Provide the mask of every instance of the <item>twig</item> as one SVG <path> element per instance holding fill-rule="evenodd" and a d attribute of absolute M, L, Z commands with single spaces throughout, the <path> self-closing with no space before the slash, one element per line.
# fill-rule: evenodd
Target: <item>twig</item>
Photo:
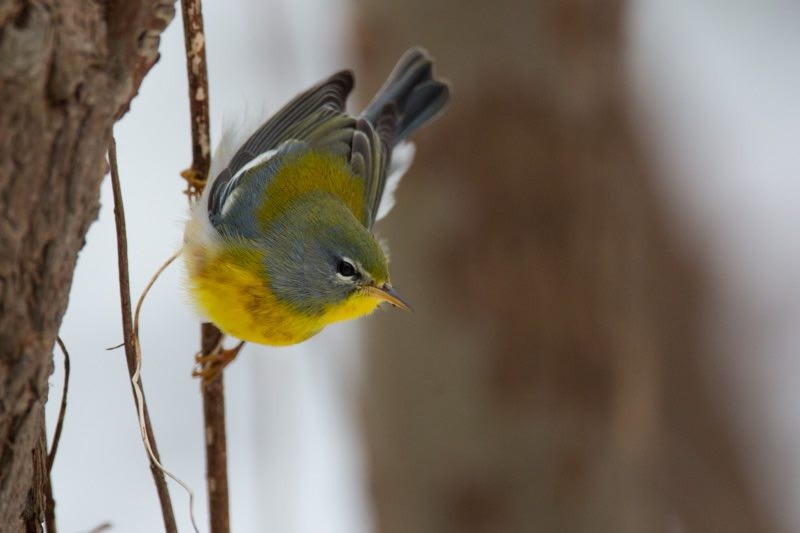
<path fill-rule="evenodd" d="M 64 422 L 68 391 L 70 372 L 70 361 L 69 354 L 61 338 L 57 336 L 56 340 L 64 356 L 64 382 L 61 401 L 58 418 L 53 438 L 53 441 L 46 459 L 46 466 L 44 476 L 44 495 L 45 499 L 44 512 L 44 520 L 47 533 L 57 533 L 55 517 L 55 503 L 52 491 L 51 473 L 60 440 Z M 43 426 L 43 440 L 46 449 L 46 434 Z"/>
<path fill-rule="evenodd" d="M 103 533 L 103 532 L 111 530 L 113 526 L 112 526 L 111 522 L 106 521 L 100 524 L 89 531 L 88 533 Z"/>
<path fill-rule="evenodd" d="M 227 446 L 225 422 L 225 405 L 223 371 L 221 371 L 209 381 L 202 380 L 202 391 L 206 446 L 206 469 L 210 515 L 210 533 L 226 533 L 230 530 L 227 469 Z M 201 329 L 202 355 L 211 355 L 222 348 L 223 333 L 211 323 L 202 323 Z"/>
<path fill-rule="evenodd" d="M 62 340 L 59 335 L 56 340 L 64 356 L 64 382 L 61 401 L 58 418 L 54 433 L 53 440 L 48 457 L 47 469 L 49 474 L 52 470 L 63 427 L 63 425 L 67 403 L 67 399 L 70 375 L 70 356 Z"/>
<path fill-rule="evenodd" d="M 120 296 L 122 315 L 123 334 L 125 343 L 125 352 L 129 375 L 133 378 L 137 371 L 137 361 L 135 340 L 133 330 L 128 264 L 127 242 L 124 209 L 122 198 L 117 162 L 115 140 L 112 134 L 108 148 L 114 201 L 114 208 L 117 240 Z M 177 528 L 170 496 L 163 471 L 151 460 L 150 468 L 156 487 L 161 507 L 165 531 L 169 533 L 177 533 Z M 136 389 L 132 384 L 134 398 L 137 402 L 137 408 L 140 419 L 144 421 L 144 430 L 153 456 L 158 462 L 159 456 L 143 391 L 141 391 L 141 397 L 137 398 Z"/>
<path fill-rule="evenodd" d="M 205 48 L 205 39 L 201 0 L 182 0 L 181 2 L 187 63 L 192 141 L 192 166 L 182 174 L 187 181 L 186 193 L 192 201 L 198 199 L 206 183 L 210 166 L 210 144 L 207 67 Z"/>
<path fill-rule="evenodd" d="M 53 495 L 50 471 L 50 461 L 49 457 L 45 459 L 48 463 L 44 473 L 44 517 L 45 531 L 48 533 L 57 533 L 57 529 L 55 517 L 55 503 Z M 46 434 L 44 426 L 43 428 L 43 440 L 46 447 Z"/>
<path fill-rule="evenodd" d="M 181 174 L 188 182 L 187 192 L 191 200 L 197 200 L 206 184 L 210 165 L 210 145 L 207 66 L 205 52 L 205 38 L 202 14 L 201 0 L 181 0 L 183 18 L 192 130 L 192 167 Z M 206 461 L 211 533 L 229 533 L 229 508 L 223 372 L 210 380 L 202 380 L 201 385 L 203 400 L 206 449 Z M 201 328 L 202 356 L 208 356 L 222 349 L 223 333 L 211 323 L 202 323 Z"/>

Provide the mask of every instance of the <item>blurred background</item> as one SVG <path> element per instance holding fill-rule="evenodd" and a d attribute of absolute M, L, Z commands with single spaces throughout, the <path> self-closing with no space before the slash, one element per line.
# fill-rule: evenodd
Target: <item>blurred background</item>
<path fill-rule="evenodd" d="M 232 530 L 292 533 L 607 531 L 619 532 L 800 531 L 800 386 L 800 276 L 800 209 L 800 103 L 800 3 L 784 0 L 743 2 L 668 0 L 561 2 L 556 0 L 426 1 L 242 0 L 204 4 L 213 140 L 227 117 L 271 113 L 295 93 L 341 67 L 354 67 L 357 81 L 354 110 L 368 100 L 406 47 L 420 43 L 437 58 L 437 72 L 454 84 L 453 102 L 444 116 L 417 136 L 417 161 L 398 191 L 396 209 L 376 230 L 391 243 L 394 282 L 418 309 L 414 316 L 386 310 L 358 323 L 337 325 L 298 347 L 273 349 L 249 345 L 226 373 Z M 58 521 L 64 531 L 87 531 L 108 520 L 118 532 L 159 531 L 162 521 L 136 422 L 122 351 L 104 350 L 121 342 L 112 198 L 108 181 L 102 190 L 103 207 L 82 251 L 61 335 L 72 354 L 72 378 L 66 422 L 53 475 Z M 138 295 L 157 266 L 179 246 L 187 206 L 179 173 L 191 162 L 182 27 L 176 19 L 163 35 L 160 61 L 146 78 L 130 111 L 115 128 L 128 221 L 132 289 Z M 146 302 L 142 317 L 143 380 L 164 465 L 195 488 L 200 525 L 206 524 L 201 402 L 198 383 L 189 377 L 199 340 L 198 321 L 184 293 L 182 267 L 173 267 L 161 278 Z M 63 374 L 57 354 L 48 409 L 49 428 L 55 424 Z M 187 497 L 171 485 L 180 530 L 189 530 Z"/>

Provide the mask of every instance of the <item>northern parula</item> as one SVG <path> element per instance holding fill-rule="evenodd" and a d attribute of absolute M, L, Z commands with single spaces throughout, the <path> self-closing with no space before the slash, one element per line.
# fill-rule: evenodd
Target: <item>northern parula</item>
<path fill-rule="evenodd" d="M 373 224 L 391 209 L 394 189 L 413 159 L 414 147 L 405 138 L 442 111 L 449 98 L 449 85 L 434 78 L 432 60 L 425 50 L 414 48 L 404 54 L 377 95 L 358 118 L 345 113 L 346 99 L 353 86 L 353 74 L 348 69 L 335 74 L 297 96 L 263 124 L 229 158 L 224 139 L 212 160 L 212 178 L 186 224 L 183 254 L 187 265 L 189 290 L 201 312 L 227 334 L 240 339 L 268 345 L 292 345 L 313 336 L 329 324 L 369 314 L 383 301 L 410 310 L 391 285 L 386 254 L 371 231 Z"/>

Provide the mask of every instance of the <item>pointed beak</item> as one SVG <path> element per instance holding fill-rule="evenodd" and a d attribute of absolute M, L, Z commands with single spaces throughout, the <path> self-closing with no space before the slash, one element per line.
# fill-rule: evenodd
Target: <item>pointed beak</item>
<path fill-rule="evenodd" d="M 374 297 L 387 302 L 396 307 L 409 312 L 413 312 L 413 310 L 409 304 L 405 302 L 399 294 L 386 282 L 382 287 L 368 286 L 366 289 L 367 293 Z"/>

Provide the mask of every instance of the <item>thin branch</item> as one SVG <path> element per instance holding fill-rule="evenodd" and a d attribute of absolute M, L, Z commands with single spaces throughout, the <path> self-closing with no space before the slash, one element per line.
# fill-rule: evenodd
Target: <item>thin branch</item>
<path fill-rule="evenodd" d="M 89 531 L 88 533 L 102 533 L 108 531 L 110 531 L 113 527 L 112 523 L 107 521 L 100 524 Z"/>
<path fill-rule="evenodd" d="M 45 531 L 48 533 L 57 533 L 57 529 L 55 515 L 55 503 L 53 495 L 50 470 L 51 464 L 50 457 L 46 457 L 47 464 L 44 473 L 44 517 Z M 43 423 L 42 434 L 42 438 L 46 449 L 46 431 Z"/>
<path fill-rule="evenodd" d="M 192 130 L 192 167 L 181 174 L 188 182 L 187 192 L 191 200 L 197 200 L 206 184 L 210 165 L 210 145 L 207 66 L 205 52 L 205 39 L 201 0 L 181 0 L 183 18 Z M 227 446 L 226 442 L 223 374 L 221 370 L 213 379 L 201 381 L 201 389 L 203 398 L 206 450 L 207 485 L 208 489 L 211 533 L 228 533 L 230 529 L 227 465 Z M 222 350 L 223 333 L 211 323 L 203 323 L 201 327 L 201 356 L 209 356 Z"/>
<path fill-rule="evenodd" d="M 192 141 L 192 166 L 182 174 L 187 181 L 187 193 L 191 200 L 197 200 L 201 194 L 207 180 L 210 166 L 210 146 L 207 68 L 205 48 L 205 39 L 201 0 L 182 0 L 181 2 L 187 63 Z"/>
<path fill-rule="evenodd" d="M 126 360 L 130 377 L 134 376 L 137 371 L 137 360 L 132 317 L 128 263 L 127 242 L 124 209 L 117 163 L 115 139 L 112 134 L 108 150 L 114 200 L 114 207 L 117 241 L 119 277 L 123 332 L 125 347 Z M 161 507 L 165 530 L 168 533 L 177 533 L 177 528 L 170 496 L 163 472 L 151 461 L 150 468 L 156 487 Z M 141 410 L 139 414 L 144 421 L 144 425 L 147 438 L 151 447 L 153 456 L 158 460 L 159 456 L 144 395 L 142 390 L 141 397 Z M 132 383 L 134 399 L 138 403 L 137 392 Z"/>
<path fill-rule="evenodd" d="M 206 446 L 206 470 L 210 515 L 210 533 L 228 533 L 230 529 L 227 468 L 227 446 L 225 420 L 225 402 L 223 372 L 221 371 L 210 380 L 201 382 Z M 223 334 L 212 323 L 202 323 L 201 329 L 202 355 L 214 354 L 222 348 Z"/>
<path fill-rule="evenodd" d="M 48 473 L 51 473 L 61 436 L 67 403 L 67 399 L 70 375 L 70 356 L 62 340 L 59 335 L 56 340 L 64 356 L 64 382 L 61 401 L 58 418 L 54 433 L 53 440 L 48 457 Z"/>
<path fill-rule="evenodd" d="M 46 466 L 44 484 L 44 495 L 45 499 L 44 512 L 44 520 L 47 533 L 57 533 L 55 514 L 55 503 L 52 490 L 51 474 L 59 443 L 63 427 L 67 402 L 70 373 L 70 359 L 69 354 L 62 339 L 58 336 L 56 340 L 64 356 L 64 382 L 61 401 L 58 418 L 53 438 L 53 441 L 46 459 Z M 43 426 L 43 439 L 46 449 L 46 433 Z"/>

